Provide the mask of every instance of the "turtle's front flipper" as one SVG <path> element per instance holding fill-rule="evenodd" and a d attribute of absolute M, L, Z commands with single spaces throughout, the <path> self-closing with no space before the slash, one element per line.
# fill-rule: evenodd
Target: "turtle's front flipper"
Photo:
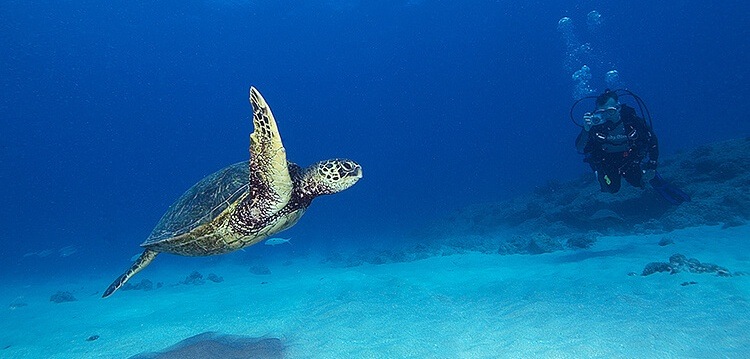
<path fill-rule="evenodd" d="M 119 277 L 107 288 L 102 297 L 105 298 L 113 294 L 117 290 L 121 287 L 134 275 L 151 263 L 152 260 L 157 256 L 158 252 L 148 249 L 146 249 L 129 269 L 123 274 Z"/>
<path fill-rule="evenodd" d="M 253 108 L 253 124 L 254 130 L 250 137 L 250 161 L 249 165 L 252 206 L 260 211 L 265 216 L 279 211 L 287 204 L 291 197 L 293 185 L 289 172 L 285 149 L 274 117 L 269 106 L 257 89 L 251 86 L 249 98 Z"/>

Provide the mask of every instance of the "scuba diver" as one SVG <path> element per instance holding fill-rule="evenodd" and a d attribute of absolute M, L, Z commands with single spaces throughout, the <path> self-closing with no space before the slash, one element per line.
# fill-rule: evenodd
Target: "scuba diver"
<path fill-rule="evenodd" d="M 659 154 L 658 140 L 650 124 L 650 114 L 646 111 L 649 123 L 642 117 L 638 116 L 634 108 L 619 102 L 618 92 L 632 96 L 636 101 L 643 115 L 645 104 L 638 96 L 627 90 L 606 90 L 596 98 L 594 111 L 585 113 L 583 117 L 583 125 L 577 124 L 573 118 L 573 111 L 579 102 L 595 96 L 586 97 L 575 102 L 571 110 L 571 120 L 583 129 L 576 139 L 576 149 L 585 156 L 583 161 L 588 163 L 595 172 L 602 192 L 617 193 L 621 186 L 622 177 L 634 187 L 643 188 L 647 180 L 664 199 L 673 204 L 679 204 L 686 201 L 690 201 L 690 197 L 682 191 L 668 183 L 656 172 Z"/>

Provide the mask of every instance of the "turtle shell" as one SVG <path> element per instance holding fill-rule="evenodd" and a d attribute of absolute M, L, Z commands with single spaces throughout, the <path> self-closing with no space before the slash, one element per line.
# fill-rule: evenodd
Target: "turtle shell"
<path fill-rule="evenodd" d="M 148 246 L 187 233 L 201 225 L 210 222 L 218 216 L 232 203 L 248 190 L 249 184 L 249 167 L 248 162 L 244 161 L 224 168 L 204 178 L 189 189 L 174 203 L 170 207 L 160 220 L 148 238 L 141 246 Z"/>

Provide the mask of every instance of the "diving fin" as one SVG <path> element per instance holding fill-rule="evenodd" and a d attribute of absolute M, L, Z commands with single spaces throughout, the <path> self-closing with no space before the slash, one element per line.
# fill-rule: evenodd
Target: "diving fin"
<path fill-rule="evenodd" d="M 654 189 L 659 195 L 670 203 L 674 205 L 678 205 L 682 203 L 691 201 L 691 197 L 686 193 L 680 189 L 663 179 L 659 173 L 657 172 L 653 178 L 649 182 Z"/>

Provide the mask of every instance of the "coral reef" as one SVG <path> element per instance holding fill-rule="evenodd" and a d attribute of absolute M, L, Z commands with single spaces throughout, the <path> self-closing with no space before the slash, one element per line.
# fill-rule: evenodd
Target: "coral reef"
<path fill-rule="evenodd" d="M 721 225 L 725 228 L 745 224 L 750 218 L 750 138 L 720 142 L 699 147 L 693 150 L 675 154 L 661 163 L 658 170 L 663 177 L 692 196 L 693 201 L 674 206 L 662 199 L 649 185 L 644 189 L 635 188 L 625 183 L 618 194 L 601 193 L 592 173 L 587 173 L 575 180 L 566 182 L 551 181 L 528 194 L 503 202 L 469 206 L 460 210 L 449 218 L 420 230 L 418 236 L 431 239 L 442 238 L 443 244 L 463 249 L 485 251 L 485 243 L 476 243 L 475 238 L 510 229 L 522 237 L 512 236 L 499 246 L 498 253 L 540 253 L 566 248 L 574 249 L 585 248 L 593 244 L 598 236 L 657 233 L 666 233 L 676 229 L 706 225 Z M 659 245 L 669 245 L 672 239 L 666 238 Z M 455 237 L 467 242 L 457 246 Z"/>
<path fill-rule="evenodd" d="M 563 250 L 580 250 L 592 247 L 600 236 L 666 233 L 682 228 L 707 225 L 721 225 L 725 228 L 745 224 L 750 217 L 750 138 L 716 143 L 673 155 L 662 162 L 658 169 L 663 177 L 692 196 L 692 201 L 675 206 L 663 199 L 651 188 L 635 188 L 626 183 L 617 194 L 601 193 L 593 173 L 587 173 L 572 181 L 552 180 L 525 195 L 501 202 L 470 205 L 434 222 L 415 229 L 405 240 L 397 245 L 383 248 L 360 248 L 355 252 L 332 252 L 320 261 L 335 267 L 352 267 L 364 264 L 377 264 L 414 261 L 432 256 L 444 256 L 470 251 L 505 254 L 540 254 Z M 688 271 L 696 273 L 701 269 L 721 274 L 724 269 L 714 265 L 691 263 L 692 259 L 683 264 L 656 262 L 648 264 L 641 275 L 663 272 Z M 674 244 L 675 239 L 667 234 L 658 243 L 659 247 Z M 269 269 L 261 265 L 257 265 L 250 270 L 256 274 L 271 274 Z"/>

